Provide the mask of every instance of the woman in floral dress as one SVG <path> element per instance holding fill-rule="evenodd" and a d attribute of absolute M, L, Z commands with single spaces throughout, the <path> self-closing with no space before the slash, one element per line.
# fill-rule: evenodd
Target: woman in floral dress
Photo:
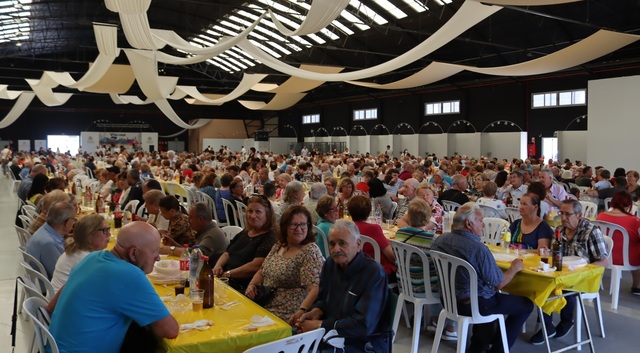
<path fill-rule="evenodd" d="M 264 261 L 261 268 L 254 276 L 245 292 L 246 296 L 253 299 L 257 294 L 257 286 L 261 284 L 268 287 L 276 288 L 274 295 L 263 307 L 293 326 L 298 318 L 308 310 L 316 299 L 319 291 L 319 279 L 324 260 L 320 251 L 315 242 L 315 236 L 312 232 L 311 218 L 308 210 L 302 206 L 290 206 L 282 216 L 280 223 L 280 231 L 277 235 L 277 241 Z"/>

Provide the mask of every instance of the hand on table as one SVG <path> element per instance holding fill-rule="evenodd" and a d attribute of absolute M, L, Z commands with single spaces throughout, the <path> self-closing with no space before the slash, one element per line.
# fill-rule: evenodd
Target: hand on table
<path fill-rule="evenodd" d="M 522 260 L 523 259 L 517 258 L 511 262 L 511 269 L 512 269 L 517 272 L 519 272 L 523 270 L 524 268 L 524 264 Z"/>
<path fill-rule="evenodd" d="M 245 292 L 245 296 L 251 299 L 254 299 L 258 293 L 257 286 L 253 284 L 249 284 Z"/>
<path fill-rule="evenodd" d="M 212 271 L 214 275 L 220 277 L 224 271 L 224 269 L 222 267 L 218 266 L 216 266 Z"/>

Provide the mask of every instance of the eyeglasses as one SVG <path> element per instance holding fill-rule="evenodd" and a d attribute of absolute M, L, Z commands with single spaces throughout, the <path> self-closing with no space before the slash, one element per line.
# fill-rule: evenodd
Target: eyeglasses
<path fill-rule="evenodd" d="M 329 211 L 334 211 L 338 210 L 338 206 L 333 207 L 329 208 Z"/>
<path fill-rule="evenodd" d="M 108 227 L 104 227 L 106 228 L 99 228 L 95 231 L 100 231 L 104 234 L 108 234 L 110 232 L 110 228 Z"/>
<path fill-rule="evenodd" d="M 309 223 L 302 223 L 296 224 L 298 223 L 290 223 L 288 227 L 292 230 L 294 230 L 298 228 L 298 226 L 301 230 L 305 230 L 309 227 Z"/>
<path fill-rule="evenodd" d="M 576 214 L 577 213 L 561 212 L 560 211 L 560 216 L 569 217 Z"/>

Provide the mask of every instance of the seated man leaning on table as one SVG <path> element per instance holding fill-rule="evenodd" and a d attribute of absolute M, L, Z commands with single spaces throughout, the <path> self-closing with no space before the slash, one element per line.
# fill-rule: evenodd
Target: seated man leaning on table
<path fill-rule="evenodd" d="M 307 332 L 322 327 L 327 331 L 335 329 L 340 336 L 345 337 L 345 352 L 372 352 L 383 353 L 388 351 L 388 337 L 376 334 L 386 331 L 388 323 L 382 318 L 388 299 L 387 276 L 382 266 L 359 250 L 361 241 L 358 227 L 351 221 L 339 218 L 331 228 L 329 234 L 329 244 L 331 255 L 326 261 L 321 272 L 318 298 L 309 311 L 301 316 L 296 325 L 298 332 Z M 334 352 L 332 348 L 326 352 Z"/>
<path fill-rule="evenodd" d="M 583 258 L 588 259 L 589 263 L 605 267 L 609 265 L 608 254 L 603 234 L 598 227 L 593 224 L 587 219 L 582 217 L 582 206 L 580 202 L 576 200 L 566 200 L 561 203 L 560 214 L 562 225 L 559 227 L 563 246 L 563 256 L 579 256 Z M 547 329 L 548 337 L 562 338 L 566 336 L 574 326 L 573 320 L 576 301 L 576 296 L 566 297 L 567 303 L 560 313 L 561 322 L 554 327 L 552 324 L 552 316 L 545 314 L 543 315 Z M 531 344 L 538 345 L 544 343 L 544 337 L 541 330 L 530 339 Z"/>
<path fill-rule="evenodd" d="M 500 293 L 497 291 L 510 283 L 514 276 L 524 268 L 522 259 L 514 259 L 509 269 L 503 273 L 496 263 L 488 247 L 482 243 L 481 237 L 484 226 L 482 211 L 476 203 L 466 203 L 457 210 L 453 219 L 452 232 L 444 234 L 434 240 L 430 249 L 450 254 L 465 260 L 473 266 L 478 275 L 478 294 L 479 310 L 482 315 L 497 314 L 503 314 L 508 315 L 505 324 L 507 332 L 508 348 L 512 347 L 523 325 L 533 309 L 533 304 L 528 298 Z M 474 325 L 469 352 L 502 352 L 501 336 L 497 331 L 497 322 L 488 324 Z M 459 285 L 457 289 L 458 309 L 461 315 L 470 315 L 469 287 L 463 287 Z"/>
<path fill-rule="evenodd" d="M 146 276 L 152 271 L 155 261 L 159 260 L 160 235 L 151 225 L 138 221 L 125 225 L 119 232 L 116 245 L 109 251 L 97 251 L 90 254 L 74 268 L 67 282 L 51 301 L 47 308 L 52 314 L 50 330 L 55 339 L 61 353 L 92 352 L 114 353 L 121 352 L 155 352 L 155 336 L 165 338 L 175 338 L 178 334 L 178 324 L 168 311 Z M 149 329 L 154 336 L 148 334 Z"/>

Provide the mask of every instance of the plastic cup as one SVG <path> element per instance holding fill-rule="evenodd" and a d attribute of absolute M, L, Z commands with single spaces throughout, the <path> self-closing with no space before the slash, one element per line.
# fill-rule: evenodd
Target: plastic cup
<path fill-rule="evenodd" d="M 218 277 L 217 279 L 218 281 L 215 286 L 214 290 L 217 298 L 221 301 L 222 301 L 227 298 L 227 294 L 228 284 L 229 279 L 225 277 Z"/>
<path fill-rule="evenodd" d="M 387 230 L 393 229 L 392 228 L 393 225 L 392 224 L 393 220 L 392 219 L 388 219 L 386 220 L 386 224 Z"/>
<path fill-rule="evenodd" d="M 203 306 L 204 290 L 202 289 L 193 289 L 195 290 L 190 290 L 190 294 L 192 302 L 192 310 L 195 311 L 201 311 L 203 310 Z"/>
<path fill-rule="evenodd" d="M 540 248 L 539 251 L 541 262 L 549 264 L 549 258 L 551 254 L 551 253 L 550 249 L 544 248 Z"/>
<path fill-rule="evenodd" d="M 175 296 L 178 296 L 180 294 L 184 294 L 185 290 L 185 285 L 182 283 L 178 283 L 174 288 L 175 292 Z"/>

